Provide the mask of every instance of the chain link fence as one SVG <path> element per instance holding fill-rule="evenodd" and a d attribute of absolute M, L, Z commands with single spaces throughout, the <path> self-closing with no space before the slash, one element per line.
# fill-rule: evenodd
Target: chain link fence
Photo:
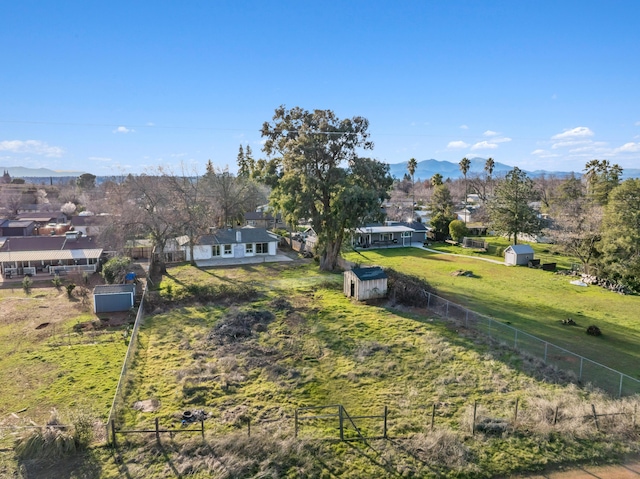
<path fill-rule="evenodd" d="M 489 317 L 467 309 L 455 303 L 431 293 L 425 292 L 427 297 L 427 309 L 433 313 L 449 320 L 455 321 L 468 329 L 476 330 L 491 339 L 542 360 L 547 364 L 569 373 L 579 383 L 590 383 L 616 397 L 627 396 L 640 393 L 640 381 L 630 376 L 527 333 L 511 326 L 495 320 Z"/>
<path fill-rule="evenodd" d="M 118 417 L 124 406 L 125 389 L 127 376 L 129 370 L 134 360 L 139 343 L 138 336 L 139 330 L 144 318 L 144 304 L 148 287 L 145 286 L 142 295 L 133 327 L 130 333 L 129 342 L 116 390 L 112 404 L 105 426 L 107 429 L 112 421 L 118 422 Z"/>

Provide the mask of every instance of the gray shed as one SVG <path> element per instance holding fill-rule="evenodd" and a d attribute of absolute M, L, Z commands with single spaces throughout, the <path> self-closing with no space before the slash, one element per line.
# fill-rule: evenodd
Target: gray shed
<path fill-rule="evenodd" d="M 531 246 L 527 245 L 512 245 L 505 249 L 504 254 L 505 260 L 505 264 L 510 265 L 528 265 L 529 261 L 534 259 L 534 251 Z"/>
<path fill-rule="evenodd" d="M 387 297 L 387 289 L 388 277 L 382 268 L 378 267 L 369 267 L 367 268 L 355 268 L 349 271 L 344 271 L 344 294 L 348 297 L 352 297 L 359 301 L 370 299 Z"/>
<path fill-rule="evenodd" d="M 93 291 L 94 303 L 94 313 L 118 312 L 127 311 L 134 306 L 135 294 L 135 284 L 120 284 L 118 285 L 104 285 L 96 286 Z"/>

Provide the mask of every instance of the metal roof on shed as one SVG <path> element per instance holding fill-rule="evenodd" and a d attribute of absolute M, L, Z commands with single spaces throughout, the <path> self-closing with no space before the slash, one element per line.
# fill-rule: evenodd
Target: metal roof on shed
<path fill-rule="evenodd" d="M 529 245 L 524 244 L 520 245 L 512 245 L 508 247 L 505 251 L 505 252 L 509 251 L 513 251 L 517 254 L 529 254 L 534 253 L 534 252 L 533 248 Z"/>
<path fill-rule="evenodd" d="M 99 285 L 95 287 L 93 293 L 94 295 L 99 294 L 106 294 L 129 293 L 135 293 L 135 285 L 131 284 L 116 284 L 114 285 Z"/>
<path fill-rule="evenodd" d="M 383 279 L 387 278 L 387 276 L 383 269 L 379 267 L 370 267 L 368 268 L 355 268 L 351 270 L 361 281 L 367 281 L 372 280 Z"/>

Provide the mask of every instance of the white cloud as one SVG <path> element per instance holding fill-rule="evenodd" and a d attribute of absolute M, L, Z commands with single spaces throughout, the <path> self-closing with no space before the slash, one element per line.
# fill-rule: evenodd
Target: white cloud
<path fill-rule="evenodd" d="M 636 121 L 638 122 L 635 122 L 635 126 L 640 126 L 640 121 Z"/>
<path fill-rule="evenodd" d="M 468 144 L 463 141 L 459 140 L 460 141 L 452 141 L 448 143 L 447 148 L 448 149 L 461 149 L 468 148 L 470 144 Z"/>
<path fill-rule="evenodd" d="M 630 142 L 629 142 L 619 147 L 614 149 L 613 152 L 614 154 L 621 153 L 630 153 L 640 152 L 640 143 Z"/>
<path fill-rule="evenodd" d="M 122 133 L 126 134 L 131 132 L 135 132 L 135 130 L 127 128 L 128 127 L 122 126 L 120 126 L 113 130 L 113 133 Z"/>
<path fill-rule="evenodd" d="M 546 153 L 546 150 L 542 149 L 537 149 L 530 153 L 533 155 L 542 155 Z"/>
<path fill-rule="evenodd" d="M 97 157 L 94 156 L 87 158 L 92 161 L 105 162 L 111 162 L 112 160 L 112 158 L 104 157 Z"/>
<path fill-rule="evenodd" d="M 490 130 L 488 130 L 483 133 L 483 136 L 487 137 L 491 137 L 499 135 L 500 133 Z"/>
<path fill-rule="evenodd" d="M 552 145 L 552 149 L 556 149 L 560 148 L 577 146 L 582 145 L 586 145 L 591 144 L 591 140 L 569 140 L 565 141 L 562 141 L 555 143 Z"/>
<path fill-rule="evenodd" d="M 563 140 L 568 139 L 579 138 L 590 137 L 594 135 L 593 131 L 586 127 L 577 127 L 572 129 L 563 131 L 563 132 L 555 135 L 550 139 L 557 140 Z"/>
<path fill-rule="evenodd" d="M 498 145 L 494 143 L 491 143 L 487 141 L 482 141 L 475 144 L 471 147 L 471 150 L 479 150 L 490 149 L 494 149 L 498 148 Z"/>
<path fill-rule="evenodd" d="M 530 154 L 533 155 L 537 156 L 540 158 L 552 158 L 559 157 L 560 155 L 553 153 L 551 153 L 543 149 L 536 149 Z"/>
<path fill-rule="evenodd" d="M 507 137 L 502 137 L 498 138 L 493 138 L 490 140 L 494 143 L 504 143 L 512 141 L 512 139 Z"/>
<path fill-rule="evenodd" d="M 468 130 L 470 128 L 465 124 L 462 125 L 461 124 L 459 128 L 464 130 Z M 638 123 L 640 123 L 639 121 Z"/>
<path fill-rule="evenodd" d="M 147 122 L 146 125 L 147 126 L 151 127 L 155 126 L 155 123 L 151 122 Z"/>
<path fill-rule="evenodd" d="M 28 140 L 24 141 L 18 140 L 6 140 L 1 142 L 0 143 L 0 151 L 9 151 L 13 153 L 22 153 L 42 155 L 48 157 L 61 157 L 64 151 L 62 148 L 48 145 L 46 142 L 35 140 Z"/>

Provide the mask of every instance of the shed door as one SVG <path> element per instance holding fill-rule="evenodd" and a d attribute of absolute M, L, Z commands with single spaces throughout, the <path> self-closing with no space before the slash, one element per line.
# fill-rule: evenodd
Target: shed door
<path fill-rule="evenodd" d="M 128 311 L 133 306 L 131 303 L 131 293 L 123 293 L 122 294 L 94 295 L 95 307 L 96 313 Z"/>
<path fill-rule="evenodd" d="M 355 282 L 352 280 L 350 284 L 350 296 L 353 297 L 355 296 Z"/>

